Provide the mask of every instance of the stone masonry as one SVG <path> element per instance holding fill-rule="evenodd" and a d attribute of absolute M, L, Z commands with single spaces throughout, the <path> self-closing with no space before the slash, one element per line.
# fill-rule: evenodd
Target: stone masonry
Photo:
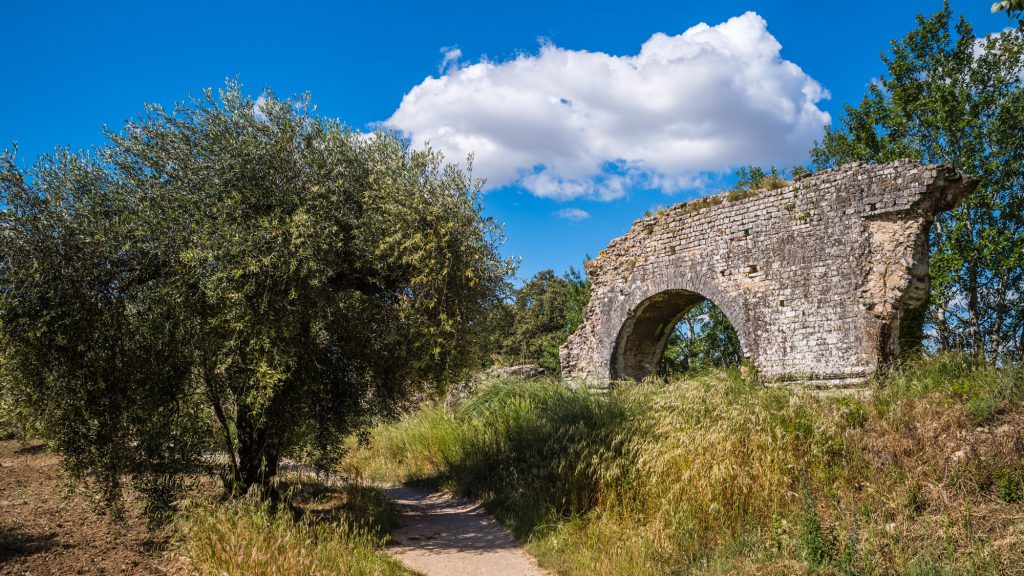
<path fill-rule="evenodd" d="M 561 348 L 562 373 L 569 379 L 586 378 L 600 380 L 641 379 L 654 371 L 675 325 L 687 310 L 708 297 L 725 313 L 736 330 L 744 351 L 767 382 L 807 382 L 819 387 L 843 387 L 861 382 L 897 353 L 900 312 L 923 303 L 928 293 L 928 229 L 938 214 L 953 207 L 978 184 L 949 168 L 903 160 L 883 165 L 855 163 L 800 178 L 784 188 L 757 191 L 740 198 L 721 195 L 679 205 L 635 222 L 626 235 L 614 241 L 586 266 L 594 290 L 582 325 Z"/>

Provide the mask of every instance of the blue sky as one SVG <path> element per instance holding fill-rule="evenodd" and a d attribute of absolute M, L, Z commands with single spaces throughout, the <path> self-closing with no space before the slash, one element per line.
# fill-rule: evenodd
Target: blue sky
<path fill-rule="evenodd" d="M 102 143 L 101 126 L 118 127 L 147 102 L 169 103 L 237 76 L 254 94 L 267 87 L 284 96 L 309 90 L 323 113 L 363 130 L 383 123 L 406 132 L 414 143 L 429 140 L 457 159 L 467 150 L 477 149 L 477 173 L 494 184 L 485 196 L 486 213 L 505 223 L 505 254 L 522 257 L 521 278 L 547 267 L 562 271 L 596 253 L 648 209 L 712 193 L 728 183 L 730 168 L 749 163 L 790 164 L 807 160 L 805 150 L 828 118 L 835 119 L 844 104 L 859 101 L 868 81 L 884 72 L 878 53 L 915 26 L 914 14 L 941 9 L 939 1 L 572 2 L 439 3 L 386 1 L 349 3 L 215 2 L 4 2 L 0 49 L 5 61 L 0 88 L 0 148 L 17 141 L 22 163 L 61 144 L 78 150 Z M 1004 15 L 990 15 L 987 0 L 952 1 L 955 10 L 966 15 L 980 36 L 1010 25 Z"/>

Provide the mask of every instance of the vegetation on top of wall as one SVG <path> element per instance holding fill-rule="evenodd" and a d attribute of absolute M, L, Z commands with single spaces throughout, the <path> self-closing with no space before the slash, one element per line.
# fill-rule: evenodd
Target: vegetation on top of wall
<path fill-rule="evenodd" d="M 706 196 L 678 205 L 673 209 L 678 209 L 684 214 L 693 213 L 714 206 L 719 205 L 725 201 L 735 202 L 755 196 L 760 192 L 766 190 L 775 190 L 791 185 L 791 180 L 808 174 L 807 169 L 801 166 L 795 166 L 787 170 L 772 166 L 766 169 L 756 166 L 745 166 L 736 170 L 735 174 L 736 180 L 729 190 L 721 194 Z M 667 208 L 659 207 L 655 210 L 649 210 L 644 214 L 644 218 L 665 212 Z"/>
<path fill-rule="evenodd" d="M 688 202 L 677 207 L 683 214 L 687 214 L 694 213 L 713 206 L 720 205 L 723 201 L 723 197 L 720 195 L 715 195 L 711 196 L 707 196 Z"/>
<path fill-rule="evenodd" d="M 779 169 L 773 166 L 767 169 L 756 166 L 746 166 L 737 170 L 736 174 L 737 180 L 727 193 L 726 198 L 731 201 L 737 201 L 756 195 L 759 191 L 780 189 L 790 185 L 790 180 L 806 173 L 805 169 L 798 166 L 789 170 Z"/>

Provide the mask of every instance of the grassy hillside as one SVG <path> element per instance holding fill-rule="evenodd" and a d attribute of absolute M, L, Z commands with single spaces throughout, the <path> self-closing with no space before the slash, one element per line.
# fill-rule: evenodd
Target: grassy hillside
<path fill-rule="evenodd" d="M 914 363 L 873 383 L 873 395 L 865 400 L 826 398 L 764 388 L 734 372 L 716 372 L 685 380 L 622 386 L 608 394 L 568 389 L 555 382 L 491 382 L 449 411 L 430 404 L 397 423 L 373 429 L 367 444 L 353 451 L 344 464 L 348 471 L 383 481 L 426 482 L 479 498 L 523 539 L 544 565 L 563 575 L 619 574 L 623 575 L 767 573 L 878 574 L 1024 574 L 1024 372 L 975 364 L 965 357 L 945 356 Z"/>

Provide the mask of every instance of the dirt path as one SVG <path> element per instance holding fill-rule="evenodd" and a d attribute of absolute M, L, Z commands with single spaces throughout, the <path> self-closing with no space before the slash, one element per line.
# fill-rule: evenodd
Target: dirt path
<path fill-rule="evenodd" d="M 538 567 L 536 561 L 521 548 L 508 530 L 499 524 L 485 512 L 479 504 L 444 494 L 426 492 L 406 487 L 395 487 L 385 489 L 402 513 L 402 526 L 392 533 L 398 543 L 389 549 L 398 559 L 410 568 L 428 576 L 549 576 L 547 572 Z"/>

